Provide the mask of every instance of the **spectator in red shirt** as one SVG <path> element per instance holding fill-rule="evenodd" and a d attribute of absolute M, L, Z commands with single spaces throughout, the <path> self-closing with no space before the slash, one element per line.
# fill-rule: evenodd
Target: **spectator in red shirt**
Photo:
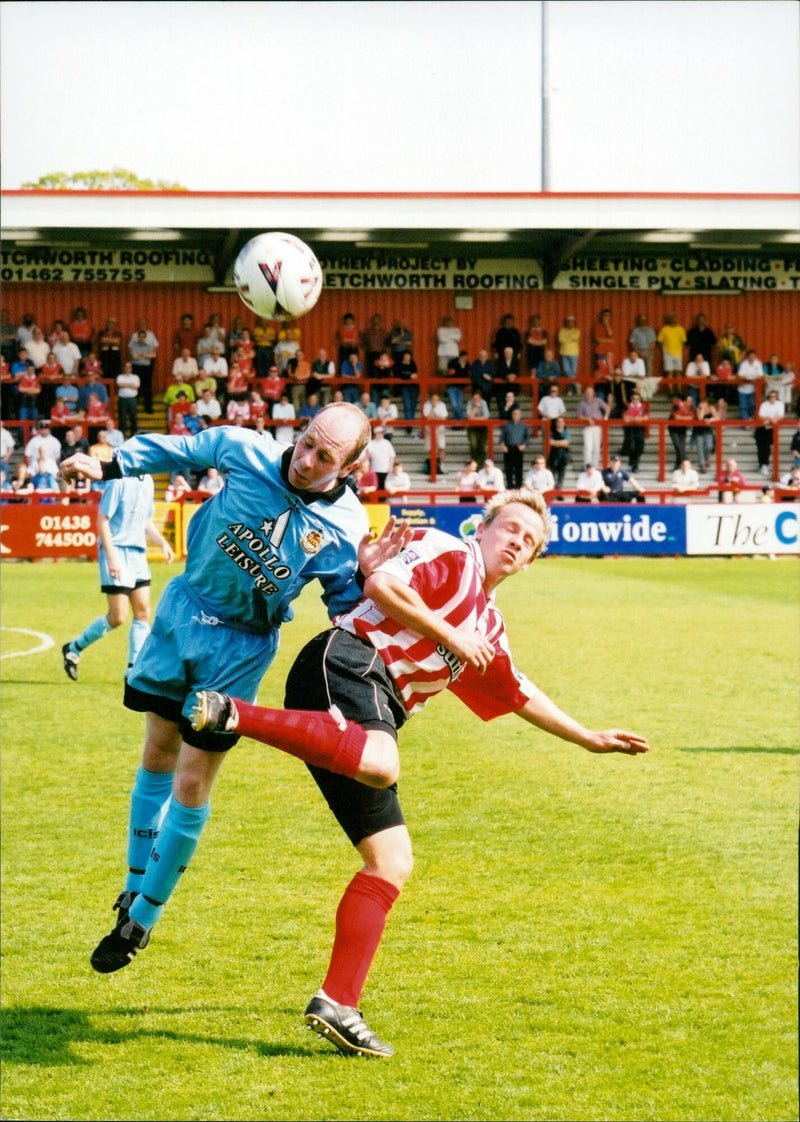
<path fill-rule="evenodd" d="M 631 471 L 635 473 L 638 469 L 640 460 L 644 452 L 645 444 L 645 421 L 647 417 L 647 407 L 641 400 L 639 393 L 635 390 L 623 416 L 625 422 L 622 454 L 627 456 Z"/>
<path fill-rule="evenodd" d="M 72 341 L 77 344 L 81 354 L 84 358 L 91 352 L 94 333 L 93 325 L 85 309 L 81 305 L 75 309 L 67 330 Z"/>
<path fill-rule="evenodd" d="M 268 406 L 270 417 L 272 414 L 272 407 L 280 398 L 284 385 L 284 381 L 280 376 L 278 365 L 272 364 L 268 369 L 266 376 L 262 379 L 262 394 Z"/>
<path fill-rule="evenodd" d="M 682 463 L 686 458 L 686 450 L 687 440 L 691 434 L 691 428 L 685 423 L 694 419 L 694 408 L 693 403 L 689 395 L 680 394 L 675 397 L 670 415 L 670 420 L 676 423 L 668 425 L 668 429 L 675 453 L 675 461 L 674 470 L 679 470 Z"/>
<path fill-rule="evenodd" d="M 38 408 L 38 401 L 42 387 L 33 365 L 29 364 L 24 369 L 17 381 L 17 387 L 19 395 L 19 419 L 23 421 L 36 421 L 39 415 Z"/>
<path fill-rule="evenodd" d="M 339 366 L 353 353 L 358 353 L 360 348 L 360 335 L 354 315 L 347 312 L 343 317 L 336 334 L 338 361 Z"/>
<path fill-rule="evenodd" d="M 64 399 L 60 399 L 52 406 L 50 413 L 50 420 L 55 425 L 71 425 L 74 420 L 74 415 L 70 409 L 69 404 Z"/>
<path fill-rule="evenodd" d="M 173 336 L 173 356 L 178 358 L 186 347 L 189 350 L 190 354 L 194 354 L 197 341 L 197 331 L 194 324 L 194 318 L 192 314 L 187 312 L 181 316 L 180 325 L 176 330 Z"/>
<path fill-rule="evenodd" d="M 611 320 L 611 309 L 603 309 L 600 314 L 592 329 L 592 340 L 595 370 L 601 372 L 602 377 L 606 378 L 614 362 L 614 352 L 616 343 Z"/>
<path fill-rule="evenodd" d="M 722 489 L 718 496 L 719 502 L 738 502 L 740 493 L 747 485 L 745 478 L 739 469 L 737 461 L 731 458 L 726 461 L 725 467 L 718 477 L 717 483 Z"/>

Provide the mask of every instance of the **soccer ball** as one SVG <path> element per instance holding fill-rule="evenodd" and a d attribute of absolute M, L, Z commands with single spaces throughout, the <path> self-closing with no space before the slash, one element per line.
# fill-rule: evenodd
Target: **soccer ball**
<path fill-rule="evenodd" d="M 255 314 L 266 319 L 286 320 L 301 317 L 310 311 L 318 301 L 322 288 L 322 269 L 314 253 L 304 242 L 292 234 L 280 232 L 269 232 L 255 236 L 243 247 L 234 264 L 233 279 L 241 299 Z"/>

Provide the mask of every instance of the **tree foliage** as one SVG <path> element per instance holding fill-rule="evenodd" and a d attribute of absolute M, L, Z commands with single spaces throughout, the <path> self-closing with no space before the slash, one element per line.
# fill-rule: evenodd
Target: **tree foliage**
<path fill-rule="evenodd" d="M 184 191 L 188 189 L 180 184 L 142 178 L 130 170 L 122 168 L 115 168 L 109 171 L 92 170 L 76 172 L 69 174 L 60 171 L 46 174 L 34 182 L 27 182 L 22 185 L 24 189 L 59 190 L 158 191 Z"/>

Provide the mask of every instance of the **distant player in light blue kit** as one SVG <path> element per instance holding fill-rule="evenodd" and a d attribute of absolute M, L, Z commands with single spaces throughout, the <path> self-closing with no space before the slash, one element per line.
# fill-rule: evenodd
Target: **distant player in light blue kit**
<path fill-rule="evenodd" d="M 84 649 L 124 623 L 131 608 L 133 615 L 129 633 L 128 668 L 132 666 L 150 630 L 150 594 L 151 574 L 147 558 L 147 540 L 151 541 L 162 549 L 168 565 L 174 558 L 174 551 L 153 522 L 154 508 L 154 490 L 152 477 L 148 475 L 116 479 L 107 484 L 99 505 L 98 524 L 98 554 L 102 592 L 108 596 L 108 612 L 95 619 L 78 637 L 62 646 L 64 670 L 72 680 L 77 680 L 80 656 Z"/>
<path fill-rule="evenodd" d="M 214 466 L 226 479 L 223 489 L 204 503 L 190 522 L 185 572 L 171 581 L 159 601 L 152 628 L 125 686 L 125 706 L 146 713 L 146 744 L 131 797 L 125 887 L 113 907 L 120 913 L 113 931 L 102 939 L 90 958 L 95 971 L 108 974 L 127 965 L 148 942 L 152 928 L 195 851 L 210 810 L 210 791 L 226 751 L 238 740 L 238 733 L 194 731 L 190 723 L 196 690 L 211 689 L 251 701 L 277 650 L 280 624 L 292 618 L 292 602 L 310 580 L 319 579 L 330 618 L 355 606 L 361 596 L 358 569 L 366 578 L 381 563 L 405 547 L 411 530 L 390 518 L 380 537 L 372 541 L 365 510 L 344 481 L 371 438 L 367 417 L 353 405 L 335 402 L 320 411 L 292 446 L 248 429 L 218 425 L 189 438 L 142 434 L 124 442 L 108 465 L 80 453 L 62 462 L 62 475 L 96 480 L 154 472 L 198 472 Z"/>

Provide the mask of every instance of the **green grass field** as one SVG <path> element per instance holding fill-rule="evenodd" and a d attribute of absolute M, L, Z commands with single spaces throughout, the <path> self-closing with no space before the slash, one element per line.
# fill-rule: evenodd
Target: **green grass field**
<path fill-rule="evenodd" d="M 146 949 L 129 968 L 105 978 L 91 972 L 88 954 L 112 923 L 111 905 L 122 885 L 128 796 L 141 745 L 142 719 L 120 705 L 127 636 L 117 632 L 84 653 L 77 685 L 63 674 L 59 646 L 105 608 L 92 564 L 5 565 L 2 570 L 2 853 L 3 1119 L 524 1119 L 780 1120 L 797 1118 L 797 838 L 800 652 L 800 571 L 796 561 L 548 559 L 500 590 L 517 664 L 566 709 L 594 727 L 628 726 L 648 736 L 654 749 L 647 758 L 597 757 L 548 737 L 512 717 L 484 726 L 451 696 L 437 699 L 403 731 L 401 793 L 416 852 L 415 873 L 393 912 L 363 1000 L 366 1020 L 398 1050 L 392 1061 L 347 1060 L 303 1027 L 300 1015 L 326 969 L 336 902 L 358 864 L 300 763 L 260 745 L 241 741 L 220 772 L 202 845 Z M 260 699 L 280 705 L 285 674 L 298 647 L 326 623 L 317 598 L 306 593 Z M 36 655 L 6 657 L 40 642 L 15 628 L 48 634 L 56 645 Z M 154 591 L 163 588 L 167 570 L 156 566 Z"/>

